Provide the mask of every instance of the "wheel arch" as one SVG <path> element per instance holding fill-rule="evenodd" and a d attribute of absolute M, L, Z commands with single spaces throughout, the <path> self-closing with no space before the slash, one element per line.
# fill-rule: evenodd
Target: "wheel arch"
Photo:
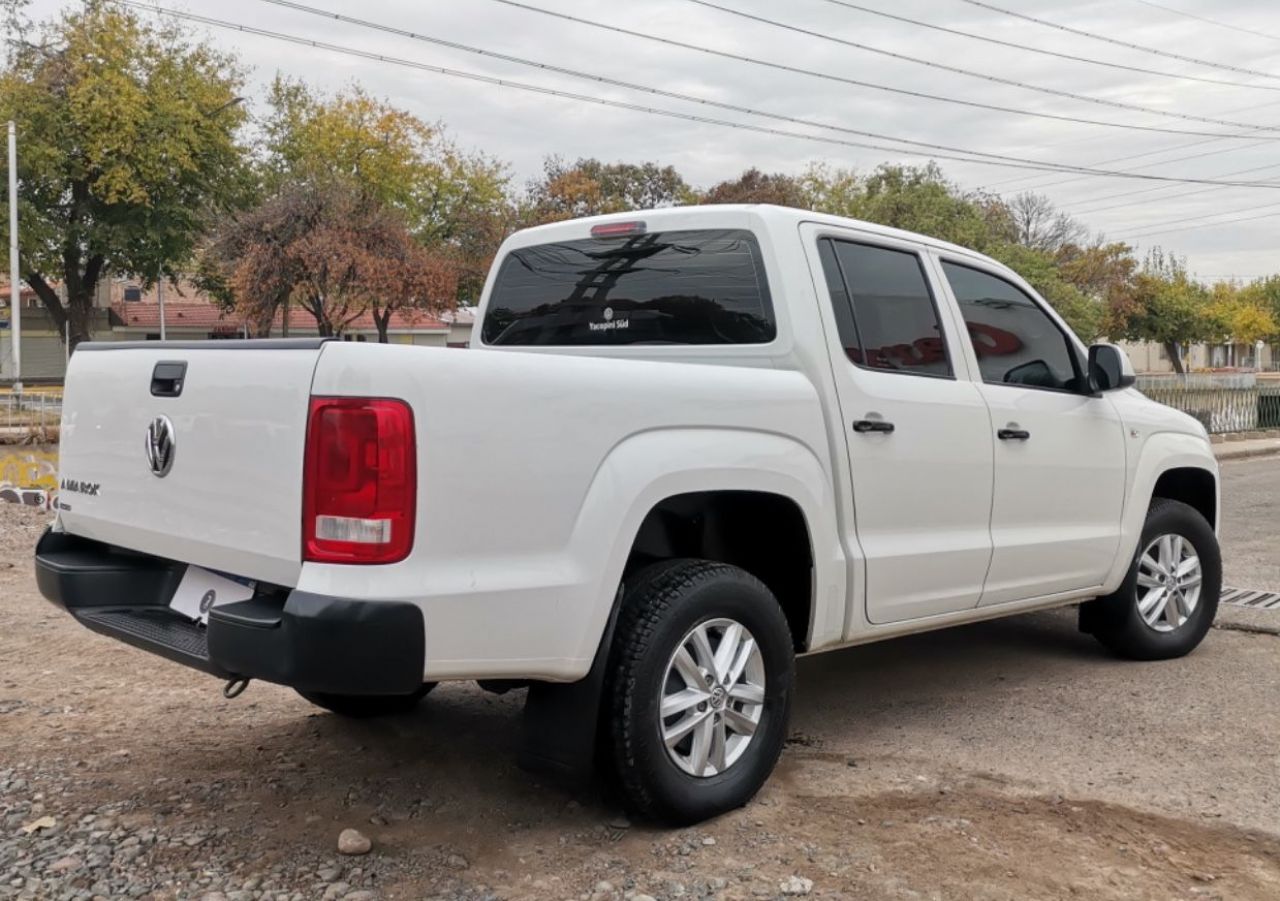
<path fill-rule="evenodd" d="M 1152 490 L 1152 499 L 1161 498 L 1183 502 L 1197 510 L 1216 531 L 1218 516 L 1218 487 L 1216 474 L 1202 467 L 1186 466 L 1177 466 L 1161 471 Z"/>
<path fill-rule="evenodd" d="M 784 612 L 797 653 L 808 649 L 815 604 L 813 543 L 809 526 L 802 509 L 792 497 L 768 491 L 739 489 L 690 492 L 669 496 L 654 504 L 638 526 L 623 572 L 622 581 L 652 563 L 674 558 L 695 558 L 730 564 L 753 575 L 769 588 Z"/>

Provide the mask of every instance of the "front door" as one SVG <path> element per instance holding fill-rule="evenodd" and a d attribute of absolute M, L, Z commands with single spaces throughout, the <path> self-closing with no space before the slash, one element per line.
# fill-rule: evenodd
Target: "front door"
<path fill-rule="evenodd" d="M 1119 546 L 1126 466 L 1123 425 L 1109 398 L 1089 396 L 1083 385 L 1085 363 L 1062 327 L 1030 295 L 1001 275 L 970 263 L 943 259 L 940 265 L 969 332 L 971 353 L 982 376 L 981 392 L 989 407 L 996 436 L 994 493 L 991 512 L 992 560 L 981 602 L 983 606 L 1099 587 L 1112 565 Z"/>
<path fill-rule="evenodd" d="M 969 609 L 977 606 L 993 548 L 989 531 L 994 443 L 988 411 L 977 386 L 962 371 L 960 338 L 952 315 L 941 315 L 921 248 L 908 242 L 815 230 L 807 235 L 819 261 L 815 268 L 826 288 L 824 320 L 846 440 L 857 541 L 865 557 L 866 616 L 871 623 L 890 623 Z"/>

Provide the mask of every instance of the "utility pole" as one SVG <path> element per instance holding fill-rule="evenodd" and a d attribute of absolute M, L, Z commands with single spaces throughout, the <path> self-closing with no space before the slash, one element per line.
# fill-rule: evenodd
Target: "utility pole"
<path fill-rule="evenodd" d="M 165 342 L 166 338 L 165 308 L 164 303 L 164 282 L 163 275 L 157 283 L 157 290 L 159 313 L 160 340 Z"/>
<path fill-rule="evenodd" d="M 8 123 L 8 164 L 10 249 L 9 247 L 13 376 L 13 387 L 16 394 L 22 394 L 21 372 L 21 316 L 19 270 L 18 212 L 16 123 L 11 119 Z"/>

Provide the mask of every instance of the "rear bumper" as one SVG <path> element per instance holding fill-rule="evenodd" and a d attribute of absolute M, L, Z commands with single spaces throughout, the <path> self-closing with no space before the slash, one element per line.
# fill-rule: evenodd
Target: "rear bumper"
<path fill-rule="evenodd" d="M 35 558 L 37 582 L 43 595 L 92 630 L 217 677 L 262 679 L 308 691 L 344 694 L 398 694 L 414 692 L 424 681 L 425 631 L 421 609 L 410 603 L 361 601 L 317 595 L 295 590 L 260 591 L 252 599 L 212 609 L 207 628 L 168 608 L 186 565 L 132 552 L 68 534 L 46 531 L 37 545 Z"/>

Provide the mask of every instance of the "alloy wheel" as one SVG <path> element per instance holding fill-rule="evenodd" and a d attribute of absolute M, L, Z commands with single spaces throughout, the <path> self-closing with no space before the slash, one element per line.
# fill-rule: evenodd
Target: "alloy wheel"
<path fill-rule="evenodd" d="M 1139 558 L 1137 577 L 1137 603 L 1139 613 L 1148 626 L 1159 632 L 1171 632 L 1185 624 L 1193 614 L 1199 604 L 1203 579 L 1203 571 L 1200 559 L 1191 543 L 1179 534 L 1164 534 L 1150 542 Z"/>
<path fill-rule="evenodd" d="M 742 757 L 756 734 L 764 708 L 766 678 L 763 657 L 755 639 L 747 628 L 733 619 L 716 618 L 695 625 L 679 643 L 668 664 L 660 700 L 660 727 L 669 758 L 686 774 L 703 778 L 723 773 Z"/>

